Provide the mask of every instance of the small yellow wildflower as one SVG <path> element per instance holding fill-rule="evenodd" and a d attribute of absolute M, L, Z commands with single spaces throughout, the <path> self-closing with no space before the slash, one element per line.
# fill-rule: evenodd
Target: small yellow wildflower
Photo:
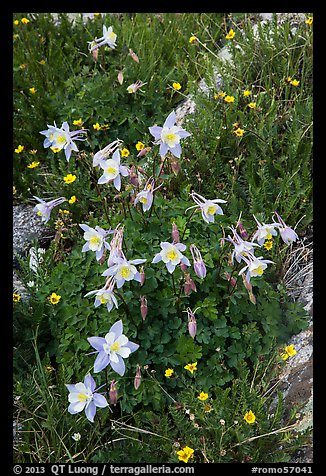
<path fill-rule="evenodd" d="M 28 168 L 32 169 L 37 167 L 40 163 L 41 162 L 36 162 L 34 161 L 28 165 L 27 164 L 27 168 Z"/>
<path fill-rule="evenodd" d="M 273 245 L 272 240 L 269 240 L 265 241 L 265 242 L 263 246 L 265 247 L 265 249 L 269 251 L 271 248 L 272 250 Z"/>
<path fill-rule="evenodd" d="M 255 109 L 256 107 L 256 103 L 254 102 L 250 102 L 248 105 L 249 108 L 251 109 Z"/>
<path fill-rule="evenodd" d="M 26 69 L 27 66 L 28 65 L 24 63 L 20 65 L 19 68 L 22 69 Z"/>
<path fill-rule="evenodd" d="M 33 94 L 35 94 L 37 90 L 36 89 L 35 87 L 31 87 L 33 88 L 29 88 L 29 91 Z"/>
<path fill-rule="evenodd" d="M 14 196 L 17 192 L 16 186 L 13 186 L 13 194 Z"/>
<path fill-rule="evenodd" d="M 100 13 L 93 13 L 94 16 L 98 16 L 102 14 Z"/>
<path fill-rule="evenodd" d="M 69 204 L 73 204 L 75 203 L 77 199 L 75 195 L 71 196 L 71 197 L 68 201 Z"/>
<path fill-rule="evenodd" d="M 204 401 L 208 399 L 208 394 L 204 392 L 201 392 L 197 398 L 202 401 Z"/>
<path fill-rule="evenodd" d="M 109 124 L 102 124 L 100 127 L 101 130 L 108 130 L 110 128 Z"/>
<path fill-rule="evenodd" d="M 19 26 L 19 20 L 14 20 L 13 24 L 17 26 L 18 24 Z"/>
<path fill-rule="evenodd" d="M 188 364 L 185 366 L 183 367 L 187 370 L 193 374 L 194 371 L 197 370 L 197 362 L 189 364 Z"/>
<path fill-rule="evenodd" d="M 286 79 L 286 80 L 289 84 L 292 80 L 292 77 L 290 76 L 289 75 Z"/>
<path fill-rule="evenodd" d="M 17 293 L 13 293 L 13 302 L 19 302 L 21 298 L 21 296 Z"/>
<path fill-rule="evenodd" d="M 234 132 L 234 135 L 235 133 L 238 137 L 242 137 L 243 136 L 245 131 L 243 129 L 239 128 L 238 128 L 232 132 Z"/>
<path fill-rule="evenodd" d="M 129 150 L 126 148 L 123 149 L 119 152 L 121 152 L 121 156 L 124 157 L 128 157 L 130 154 Z"/>
<path fill-rule="evenodd" d="M 313 16 L 312 18 L 311 16 L 307 18 L 305 22 L 306 24 L 310 26 L 311 25 L 313 24 Z"/>
<path fill-rule="evenodd" d="M 293 86 L 297 87 L 299 85 L 300 81 L 298 80 L 292 79 L 294 80 L 290 81 L 290 84 Z"/>
<path fill-rule="evenodd" d="M 191 43 L 191 44 L 197 41 L 199 39 L 195 36 L 191 36 L 189 39 L 189 43 Z"/>
<path fill-rule="evenodd" d="M 233 29 L 230 29 L 228 33 L 225 37 L 227 39 L 233 39 L 235 35 L 235 33 Z"/>
<path fill-rule="evenodd" d="M 189 459 L 193 457 L 194 449 L 191 448 L 187 446 L 181 450 L 177 452 L 177 453 L 179 460 L 184 462 L 187 463 Z"/>
<path fill-rule="evenodd" d="M 244 420 L 249 424 L 253 424 L 256 419 L 256 417 L 252 411 L 251 410 L 244 415 Z"/>
<path fill-rule="evenodd" d="M 285 362 L 288 358 L 293 356 L 296 355 L 297 352 L 296 351 L 294 348 L 294 344 L 290 344 L 292 345 L 287 346 L 284 348 L 285 352 L 286 353 L 282 353 L 281 356 Z"/>
<path fill-rule="evenodd" d="M 140 141 L 138 141 L 135 147 L 136 147 L 137 150 L 140 151 L 144 149 L 145 147 L 145 145 Z"/>
<path fill-rule="evenodd" d="M 213 408 L 210 404 L 206 403 L 203 408 L 204 408 L 204 411 L 209 413 L 210 412 L 214 409 Z"/>
<path fill-rule="evenodd" d="M 69 184 L 74 182 L 76 179 L 77 178 L 76 175 L 70 174 L 67 175 L 63 178 L 65 182 L 65 183 Z"/>
<path fill-rule="evenodd" d="M 251 95 L 251 91 L 250 90 L 246 90 L 243 92 L 243 96 L 245 97 L 249 97 Z"/>
<path fill-rule="evenodd" d="M 24 150 L 24 146 L 20 145 L 18 145 L 18 146 L 15 150 L 14 149 L 15 153 L 19 154 L 20 153 Z"/>
<path fill-rule="evenodd" d="M 235 99 L 234 96 L 228 96 L 230 95 L 224 97 L 224 101 L 228 103 L 233 103 Z"/>
<path fill-rule="evenodd" d="M 46 63 L 45 59 L 41 59 L 39 62 L 39 64 L 44 65 Z"/>
<path fill-rule="evenodd" d="M 21 23 L 26 24 L 30 22 L 31 21 L 26 18 L 22 18 L 21 21 Z"/>
<path fill-rule="evenodd" d="M 36 155 L 37 151 L 36 149 L 32 149 L 31 151 L 30 149 L 30 153 L 33 155 Z"/>
<path fill-rule="evenodd" d="M 96 130 L 100 130 L 101 128 L 100 124 L 98 123 L 94 124 L 93 125 L 93 129 Z"/>
<path fill-rule="evenodd" d="M 61 149 L 60 148 L 50 147 L 50 148 L 54 153 L 58 153 Z"/>
<path fill-rule="evenodd" d="M 57 294 L 54 291 L 48 298 L 51 303 L 51 304 L 56 305 L 60 301 L 61 297 L 61 296 Z"/>
<path fill-rule="evenodd" d="M 165 370 L 165 376 L 167 377 L 171 377 L 173 375 L 174 371 L 173 369 L 169 368 Z"/>
<path fill-rule="evenodd" d="M 176 90 L 180 90 L 182 86 L 179 84 L 181 83 L 175 82 L 172 84 L 172 87 Z"/>
<path fill-rule="evenodd" d="M 233 128 L 237 129 L 238 127 L 239 129 L 239 124 L 240 123 L 236 122 L 233 124 Z"/>
<path fill-rule="evenodd" d="M 77 120 L 73 120 L 73 125 L 80 126 L 84 125 L 83 124 L 83 120 L 80 118 Z"/>
<path fill-rule="evenodd" d="M 59 209 L 59 212 L 63 214 L 67 214 L 66 215 L 70 214 L 70 211 L 69 211 L 65 209 Z"/>

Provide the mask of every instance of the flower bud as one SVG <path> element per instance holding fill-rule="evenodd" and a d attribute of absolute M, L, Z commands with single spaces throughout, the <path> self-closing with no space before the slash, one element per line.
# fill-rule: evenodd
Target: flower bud
<path fill-rule="evenodd" d="M 138 184 L 138 175 L 137 175 L 135 166 L 132 166 L 130 170 L 129 177 L 129 181 L 132 185 L 137 186 Z"/>
<path fill-rule="evenodd" d="M 140 306 L 141 315 L 143 320 L 143 322 L 146 318 L 148 310 L 147 304 L 147 300 L 145 296 L 140 296 L 141 305 Z"/>
<path fill-rule="evenodd" d="M 96 62 L 98 58 L 98 50 L 100 49 L 96 48 L 92 51 L 93 60 Z"/>
<path fill-rule="evenodd" d="M 174 243 L 179 243 L 180 241 L 180 237 L 178 229 L 176 224 L 173 221 L 172 228 L 172 236 Z"/>
<path fill-rule="evenodd" d="M 145 147 L 144 149 L 140 150 L 140 151 L 137 155 L 137 157 L 142 157 L 146 155 L 147 155 L 147 154 L 151 149 L 151 147 Z"/>
<path fill-rule="evenodd" d="M 176 158 L 173 158 L 171 161 L 171 168 L 174 174 L 177 176 L 181 169 L 179 162 Z"/>
<path fill-rule="evenodd" d="M 185 278 L 184 289 L 185 295 L 189 295 L 191 292 L 192 291 L 196 292 L 197 291 L 196 288 L 194 281 L 191 278 L 189 273 L 185 273 Z"/>
<path fill-rule="evenodd" d="M 138 63 L 139 63 L 139 59 L 135 52 L 131 49 L 129 47 L 129 54 L 134 61 Z"/>
<path fill-rule="evenodd" d="M 139 365 L 138 365 L 136 370 L 136 374 L 134 380 L 134 386 L 135 390 L 138 390 L 139 386 L 140 388 L 141 380 L 141 369 Z"/>
<path fill-rule="evenodd" d="M 183 272 L 186 272 L 188 267 L 186 264 L 182 263 L 180 263 L 180 267 Z"/>
<path fill-rule="evenodd" d="M 117 78 L 120 85 L 124 84 L 123 83 L 124 78 L 123 76 L 123 72 L 121 71 L 118 72 L 118 76 Z"/>
<path fill-rule="evenodd" d="M 202 279 L 205 278 L 206 274 L 206 268 L 199 250 L 194 244 L 191 244 L 189 249 L 190 249 L 194 262 L 194 270 L 197 276 Z"/>
<path fill-rule="evenodd" d="M 194 314 L 190 309 L 186 312 L 188 312 L 188 330 L 191 337 L 194 338 L 196 335 L 197 328 L 196 319 Z"/>
<path fill-rule="evenodd" d="M 114 405 L 116 405 L 118 398 L 118 393 L 116 387 L 116 381 L 114 380 L 113 379 L 110 385 L 110 389 L 109 394 L 110 402 Z"/>
<path fill-rule="evenodd" d="M 144 268 L 143 265 L 140 269 L 140 278 L 141 280 L 140 283 L 142 287 L 145 281 L 145 275 Z"/>
<path fill-rule="evenodd" d="M 99 261 L 99 265 L 100 264 L 102 265 L 104 262 L 106 258 L 106 249 L 104 249 L 103 254 Z"/>
<path fill-rule="evenodd" d="M 234 288 L 235 287 L 237 282 L 236 282 L 235 278 L 231 276 L 228 272 L 225 272 L 225 276 L 226 278 L 230 283 L 232 288 Z"/>
<path fill-rule="evenodd" d="M 244 227 L 242 223 L 239 220 L 238 224 L 239 230 L 240 235 L 243 240 L 247 240 L 249 236 L 249 235 L 247 231 Z"/>

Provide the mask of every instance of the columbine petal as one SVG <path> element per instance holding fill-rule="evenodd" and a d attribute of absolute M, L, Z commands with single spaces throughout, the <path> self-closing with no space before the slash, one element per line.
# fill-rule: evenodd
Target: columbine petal
<path fill-rule="evenodd" d="M 176 114 L 173 110 L 168 116 L 165 121 L 163 127 L 171 128 L 175 123 L 176 121 Z"/>
<path fill-rule="evenodd" d="M 85 387 L 90 389 L 93 392 L 95 390 L 96 386 L 96 384 L 91 374 L 87 374 L 85 377 L 84 382 Z"/>
<path fill-rule="evenodd" d="M 110 361 L 110 364 L 113 370 L 119 374 L 121 376 L 123 376 L 125 372 L 125 364 L 123 358 L 119 356 L 116 356 L 118 357 L 118 362 L 114 362 Z"/>
<path fill-rule="evenodd" d="M 94 402 L 92 401 L 86 406 L 85 411 L 85 413 L 88 420 L 93 423 L 94 422 L 94 418 L 96 413 L 96 406 Z"/>
<path fill-rule="evenodd" d="M 87 338 L 88 341 L 91 345 L 94 348 L 98 351 L 102 351 L 103 349 L 103 345 L 107 343 L 106 339 L 102 337 L 91 337 Z"/>
<path fill-rule="evenodd" d="M 103 351 L 101 351 L 95 360 L 94 365 L 94 372 L 97 373 L 104 369 L 108 364 L 109 364 L 110 360 L 109 356 Z"/>
<path fill-rule="evenodd" d="M 127 347 L 132 351 L 130 352 L 132 352 L 136 351 L 139 347 L 139 345 L 130 341 L 128 341 L 128 343 L 124 346 Z"/>
<path fill-rule="evenodd" d="M 96 406 L 100 408 L 104 408 L 108 406 L 109 405 L 105 397 L 102 395 L 98 393 L 95 393 L 93 396 L 93 400 Z"/>
<path fill-rule="evenodd" d="M 123 324 L 121 319 L 111 326 L 109 333 L 113 332 L 115 335 L 116 339 L 120 336 L 122 335 L 123 331 Z"/>

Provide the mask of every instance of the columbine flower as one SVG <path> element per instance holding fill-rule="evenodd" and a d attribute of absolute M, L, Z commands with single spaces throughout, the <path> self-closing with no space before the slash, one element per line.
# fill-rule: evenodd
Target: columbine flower
<path fill-rule="evenodd" d="M 51 304 L 55 305 L 58 304 L 61 298 L 61 296 L 57 294 L 54 291 L 48 298 Z"/>
<path fill-rule="evenodd" d="M 197 276 L 202 279 L 205 278 L 206 274 L 206 268 L 199 250 L 194 244 L 191 244 L 189 248 L 193 258 L 194 264 L 194 270 Z"/>
<path fill-rule="evenodd" d="M 147 83 L 143 83 L 141 80 L 137 80 L 136 83 L 133 83 L 126 88 L 128 93 L 131 94 L 135 93 L 135 92 Z"/>
<path fill-rule="evenodd" d="M 252 239 L 253 240 L 257 240 L 257 241 L 260 246 L 264 244 L 265 240 L 272 240 L 272 237 L 277 235 L 277 230 L 276 232 L 275 227 L 279 228 L 280 224 L 273 223 L 271 224 L 261 224 L 254 215 L 253 215 L 256 222 L 258 226 L 258 228 Z"/>
<path fill-rule="evenodd" d="M 166 378 L 167 377 L 168 378 L 172 376 L 174 372 L 174 370 L 170 368 L 166 369 L 164 374 Z"/>
<path fill-rule="evenodd" d="M 123 376 L 125 372 L 125 364 L 123 359 L 129 357 L 130 354 L 138 349 L 139 345 L 129 341 L 127 337 L 123 333 L 123 325 L 121 319 L 113 325 L 105 336 L 105 338 L 101 337 L 93 337 L 87 338 L 91 346 L 95 348 L 98 354 L 94 363 L 94 372 L 97 373 L 104 369 L 109 363 L 113 370 L 121 376 Z"/>
<path fill-rule="evenodd" d="M 87 241 L 82 248 L 82 252 L 86 252 L 90 250 L 96 252 L 96 258 L 99 262 L 104 255 L 105 248 L 110 250 L 110 245 L 104 239 L 110 234 L 114 232 L 110 230 L 107 231 L 98 226 L 95 227 L 95 229 L 85 224 L 79 224 L 80 228 L 84 231 L 84 239 Z"/>
<path fill-rule="evenodd" d="M 37 167 L 40 163 L 41 162 L 37 162 L 33 161 L 33 162 L 27 165 L 27 169 L 28 168 L 32 169 Z"/>
<path fill-rule="evenodd" d="M 172 84 L 173 89 L 178 90 L 179 90 L 183 87 L 179 84 L 181 83 L 175 82 Z"/>
<path fill-rule="evenodd" d="M 19 302 L 21 298 L 21 296 L 17 293 L 13 293 L 13 302 Z"/>
<path fill-rule="evenodd" d="M 74 141 L 75 140 L 87 140 L 80 135 L 82 134 L 86 134 L 86 130 L 82 129 L 70 132 L 69 125 L 67 122 L 63 122 L 61 128 L 56 128 L 56 123 L 53 127 L 48 125 L 48 129 L 40 132 L 40 134 L 45 135 L 45 139 L 42 145 L 46 148 L 50 147 L 61 150 L 64 149 L 65 153 L 66 159 L 69 162 L 72 150 L 78 152 L 78 149 Z"/>
<path fill-rule="evenodd" d="M 112 309 L 114 305 L 118 310 L 118 303 L 116 298 L 113 292 L 113 289 L 115 285 L 115 281 L 113 279 L 109 279 L 104 287 L 100 289 L 91 291 L 87 293 L 84 297 L 87 297 L 95 294 L 95 299 L 94 306 L 97 307 L 101 305 L 101 304 L 105 304 L 107 308 L 107 309 L 109 313 Z"/>
<path fill-rule="evenodd" d="M 93 52 L 93 50 L 99 48 L 100 46 L 107 45 L 112 49 L 115 49 L 117 36 L 113 31 L 112 27 L 111 26 L 107 28 L 104 24 L 103 26 L 103 36 L 98 39 L 96 38 L 92 41 L 88 43 L 90 52 Z"/>
<path fill-rule="evenodd" d="M 23 151 L 25 147 L 21 145 L 18 145 L 18 147 L 14 149 L 15 153 L 19 154 Z"/>
<path fill-rule="evenodd" d="M 221 207 L 216 203 L 228 203 L 224 200 L 220 199 L 207 200 L 196 192 L 192 192 L 190 195 L 197 205 L 189 207 L 186 211 L 199 205 L 202 215 L 203 219 L 208 223 L 214 223 L 214 215 L 217 214 L 223 215 L 223 211 Z"/>
<path fill-rule="evenodd" d="M 69 392 L 68 399 L 70 403 L 68 409 L 69 413 L 74 414 L 81 412 L 85 409 L 85 413 L 87 418 L 90 422 L 94 422 L 94 418 L 96 413 L 96 407 L 103 408 L 108 407 L 108 403 L 103 395 L 96 393 L 96 385 L 94 380 L 90 374 L 87 374 L 84 380 L 84 383 L 80 382 L 76 384 L 65 384 Z"/>
<path fill-rule="evenodd" d="M 36 200 L 40 202 L 40 203 L 36 205 L 33 209 L 39 216 L 41 216 L 43 223 L 47 223 L 50 218 L 50 215 L 53 208 L 67 200 L 66 198 L 62 197 L 52 200 L 47 202 L 35 196 L 33 196 Z"/>
<path fill-rule="evenodd" d="M 233 39 L 235 35 L 235 33 L 233 29 L 230 29 L 228 33 L 225 37 L 227 39 Z"/>
<path fill-rule="evenodd" d="M 224 97 L 224 101 L 228 103 L 233 103 L 235 99 L 234 96 L 230 96 L 228 95 Z"/>
<path fill-rule="evenodd" d="M 121 179 L 120 174 L 125 177 L 129 175 L 129 169 L 125 166 L 120 164 L 120 155 L 119 150 L 115 150 L 113 154 L 111 159 L 101 160 L 99 163 L 100 166 L 104 171 L 103 175 L 99 178 L 98 183 L 101 184 L 107 183 L 113 180 L 114 187 L 120 192 L 121 186 Z"/>
<path fill-rule="evenodd" d="M 144 212 L 148 211 L 151 207 L 153 202 L 153 193 L 163 185 L 163 183 L 157 187 L 155 188 L 154 189 L 155 183 L 155 181 L 151 176 L 147 181 L 145 186 L 143 190 L 137 194 L 134 202 L 134 206 L 136 206 L 139 201 L 142 205 L 142 207 Z"/>
<path fill-rule="evenodd" d="M 293 356 L 297 354 L 296 350 L 294 348 L 294 344 L 292 344 L 290 345 L 285 347 L 284 350 L 285 352 L 281 354 L 281 358 L 282 357 L 284 361 L 288 359 L 288 358 Z"/>
<path fill-rule="evenodd" d="M 247 252 L 245 257 L 242 254 L 242 260 L 244 260 L 247 264 L 241 271 L 240 269 L 239 275 L 241 275 L 247 268 L 247 271 L 245 279 L 247 283 L 250 283 L 250 278 L 253 277 L 257 277 L 262 275 L 267 267 L 268 262 L 269 263 L 274 263 L 274 262 L 270 260 L 265 260 L 261 258 L 263 257 L 255 257 L 251 252 Z"/>
<path fill-rule="evenodd" d="M 274 226 L 277 226 L 282 239 L 284 243 L 288 245 L 300 238 L 299 237 L 293 229 L 286 225 L 282 218 L 279 216 L 277 212 L 274 212 L 277 217 L 279 221 L 279 222 L 274 224 Z"/>
<path fill-rule="evenodd" d="M 255 422 L 256 418 L 256 417 L 252 411 L 251 410 L 244 415 L 244 420 L 249 424 L 253 424 Z"/>
<path fill-rule="evenodd" d="M 228 234 L 228 237 L 224 239 L 231 242 L 234 246 L 234 249 L 231 256 L 232 262 L 233 264 L 234 258 L 234 256 L 238 263 L 239 262 L 243 259 L 244 256 L 246 256 L 248 252 L 254 253 L 254 247 L 260 246 L 261 245 L 255 243 L 246 241 L 242 239 L 233 227 L 229 227 L 233 233 L 233 237 L 231 238 Z"/>
<path fill-rule="evenodd" d="M 184 365 L 184 368 L 193 374 L 197 369 L 197 362 L 193 363 L 191 363 L 186 365 L 185 367 Z"/>
<path fill-rule="evenodd" d="M 191 448 L 187 446 L 181 450 L 177 452 L 177 453 L 179 460 L 184 462 L 187 463 L 189 459 L 193 457 L 194 450 Z"/>
<path fill-rule="evenodd" d="M 118 289 L 122 287 L 125 281 L 137 280 L 135 281 L 141 282 L 141 278 L 140 274 L 137 269 L 134 265 L 145 263 L 147 259 L 137 259 L 129 261 L 124 257 L 119 257 L 117 256 L 113 258 L 113 265 L 108 268 L 101 276 L 114 276 L 116 283 Z"/>
<path fill-rule="evenodd" d="M 208 394 L 202 391 L 198 396 L 197 398 L 202 401 L 204 401 L 208 399 Z"/>
<path fill-rule="evenodd" d="M 72 174 L 67 174 L 63 179 L 66 184 L 68 184 L 72 183 L 76 180 L 77 176 Z"/>
<path fill-rule="evenodd" d="M 181 243 L 171 244 L 167 242 L 161 242 L 160 245 L 162 249 L 161 253 L 156 254 L 151 263 L 157 263 L 161 261 L 161 260 L 165 263 L 167 268 L 170 273 L 174 272 L 175 268 L 178 264 L 182 263 L 190 267 L 190 262 L 181 252 L 186 251 L 186 245 Z"/>
<path fill-rule="evenodd" d="M 96 153 L 93 158 L 93 167 L 95 167 L 99 166 L 101 162 L 106 160 L 120 145 L 122 142 L 121 140 L 117 139 Z"/>
<path fill-rule="evenodd" d="M 183 311 L 187 313 L 188 317 L 188 327 L 189 335 L 193 338 L 196 336 L 197 326 L 195 315 L 196 310 L 194 311 L 193 311 L 188 307 L 186 311 Z"/>
<path fill-rule="evenodd" d="M 166 155 L 169 150 L 176 157 L 180 158 L 182 150 L 180 144 L 180 139 L 185 138 L 191 135 L 191 134 L 180 127 L 175 125 L 176 119 L 176 115 L 174 111 L 172 111 L 164 122 L 163 127 L 155 126 L 149 127 L 149 131 L 154 137 L 156 141 L 155 143 L 160 144 L 159 153 L 163 159 Z"/>

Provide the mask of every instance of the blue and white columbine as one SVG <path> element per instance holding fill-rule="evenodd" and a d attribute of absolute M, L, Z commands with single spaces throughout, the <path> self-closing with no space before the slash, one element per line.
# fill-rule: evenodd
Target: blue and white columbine
<path fill-rule="evenodd" d="M 54 126 L 48 125 L 48 129 L 40 132 L 40 134 L 45 135 L 45 139 L 42 145 L 46 148 L 50 147 L 60 149 L 64 149 L 65 153 L 66 159 L 69 162 L 72 150 L 77 152 L 78 149 L 74 141 L 77 140 L 87 140 L 80 134 L 86 134 L 87 130 L 82 129 L 70 132 L 69 125 L 65 120 L 60 128 L 56 127 L 56 123 Z"/>
<path fill-rule="evenodd" d="M 112 259 L 113 265 L 108 268 L 101 276 L 113 276 L 116 282 L 116 285 L 118 289 L 122 287 L 126 280 L 127 281 L 135 280 L 141 283 L 141 278 L 140 274 L 135 265 L 146 263 L 146 259 L 137 259 L 128 261 L 124 256 L 122 257 L 115 255 Z"/>
<path fill-rule="evenodd" d="M 113 29 L 111 26 L 107 28 L 104 24 L 103 27 L 103 36 L 97 39 L 96 37 L 92 42 L 88 42 L 90 52 L 104 45 L 108 45 L 111 49 L 115 49 L 117 36 L 113 31 Z"/>
<path fill-rule="evenodd" d="M 156 254 L 151 263 L 157 263 L 163 261 L 168 269 L 169 273 L 173 273 L 177 265 L 182 263 L 187 266 L 191 266 L 191 265 L 187 257 L 181 253 L 186 250 L 186 245 L 179 243 L 172 244 L 167 242 L 160 242 L 161 249 L 162 249 L 160 253 Z"/>
<path fill-rule="evenodd" d="M 129 175 L 129 169 L 125 166 L 120 164 L 120 154 L 119 150 L 115 150 L 111 158 L 106 160 L 102 160 L 98 163 L 103 170 L 103 175 L 99 178 L 98 183 L 101 184 L 107 183 L 112 181 L 116 189 L 120 192 L 121 186 L 121 179 L 120 174 L 125 177 Z"/>
<path fill-rule="evenodd" d="M 52 209 L 58 205 L 62 204 L 63 202 L 68 200 L 64 197 L 60 197 L 56 199 L 46 202 L 46 201 L 35 196 L 32 196 L 39 202 L 33 209 L 33 211 L 37 213 L 42 219 L 43 222 L 46 223 L 49 221 Z"/>
<path fill-rule="evenodd" d="M 163 159 L 166 155 L 169 150 L 175 157 L 180 158 L 182 150 L 180 144 L 180 140 L 187 137 L 191 135 L 190 133 L 180 127 L 175 125 L 176 119 L 176 115 L 174 111 L 172 111 L 164 122 L 163 127 L 155 126 L 149 127 L 149 131 L 154 137 L 157 142 L 156 143 L 160 145 L 159 153 Z"/>
<path fill-rule="evenodd" d="M 80 228 L 84 231 L 84 238 L 86 241 L 82 249 L 82 252 L 92 251 L 96 251 L 96 258 L 99 262 L 104 255 L 105 248 L 110 250 L 110 245 L 104 240 L 108 235 L 114 232 L 114 230 L 107 231 L 98 226 L 95 226 L 95 229 L 85 224 L 79 224 Z"/>
<path fill-rule="evenodd" d="M 93 348 L 95 348 L 98 354 L 94 363 L 94 372 L 98 373 L 110 364 L 113 370 L 121 376 L 123 376 L 125 372 L 125 364 L 123 359 L 128 358 L 132 352 L 136 351 L 139 347 L 139 345 L 130 341 L 123 333 L 123 325 L 121 319 L 112 326 L 107 334 L 103 337 L 90 337 L 87 339 Z"/>
<path fill-rule="evenodd" d="M 186 211 L 192 208 L 199 207 L 201 211 L 203 219 L 208 223 L 214 223 L 214 216 L 217 214 L 223 215 L 223 210 L 217 203 L 228 203 L 224 200 L 220 199 L 207 200 L 202 196 L 195 192 L 192 192 L 190 195 L 196 204 L 195 206 L 188 207 Z"/>

